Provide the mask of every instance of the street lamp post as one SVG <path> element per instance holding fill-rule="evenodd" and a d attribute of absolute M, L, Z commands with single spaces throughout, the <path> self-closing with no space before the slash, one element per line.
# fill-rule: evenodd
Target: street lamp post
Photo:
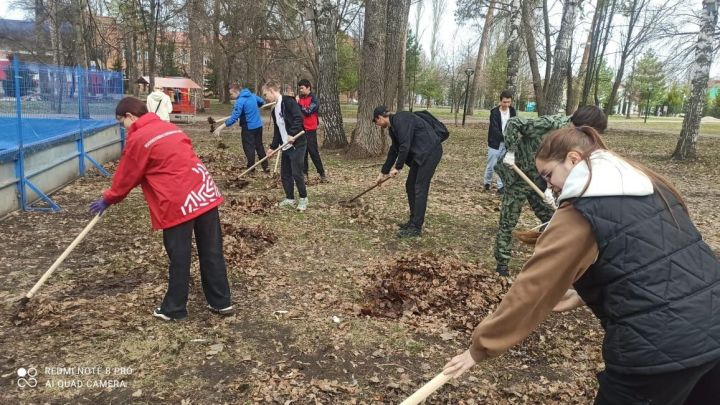
<path fill-rule="evenodd" d="M 464 128 L 465 124 L 466 113 L 467 109 L 468 97 L 469 81 L 474 72 L 474 70 L 470 68 L 465 69 L 465 71 L 467 77 L 466 84 L 465 94 L 464 109 L 463 114 L 462 125 Z"/>

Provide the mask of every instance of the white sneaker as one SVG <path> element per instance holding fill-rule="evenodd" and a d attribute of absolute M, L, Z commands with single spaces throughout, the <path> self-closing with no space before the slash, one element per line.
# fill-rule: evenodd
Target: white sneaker
<path fill-rule="evenodd" d="M 278 207 L 280 208 L 295 207 L 295 200 L 293 199 L 287 199 L 287 198 L 278 203 Z"/>
<path fill-rule="evenodd" d="M 235 306 L 231 305 L 225 308 L 219 309 L 221 308 L 215 308 L 208 304 L 207 307 L 209 310 L 215 313 L 222 315 L 230 315 L 234 313 L 234 307 Z"/>
<path fill-rule="evenodd" d="M 305 211 L 307 207 L 308 202 L 308 198 L 300 198 L 297 206 L 297 210 L 301 212 Z"/>

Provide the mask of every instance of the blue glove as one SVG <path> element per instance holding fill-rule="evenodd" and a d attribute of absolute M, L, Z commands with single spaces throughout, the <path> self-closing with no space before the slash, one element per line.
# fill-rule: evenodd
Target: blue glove
<path fill-rule="evenodd" d="M 102 215 L 105 210 L 111 205 L 105 201 L 105 200 L 101 198 L 101 199 L 95 201 L 91 203 L 89 207 L 89 211 L 93 214 L 100 215 Z"/>

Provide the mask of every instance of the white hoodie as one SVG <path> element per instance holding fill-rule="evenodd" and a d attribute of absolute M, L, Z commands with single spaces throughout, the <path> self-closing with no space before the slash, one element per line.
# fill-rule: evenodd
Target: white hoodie
<path fill-rule="evenodd" d="M 565 181 L 562 191 L 558 199 L 558 205 L 564 200 L 582 196 L 587 197 L 614 196 L 643 196 L 653 194 L 654 190 L 651 180 L 642 172 L 631 165 L 626 161 L 606 150 L 599 150 L 591 153 L 590 160 L 592 168 L 592 179 L 586 162 L 582 161 L 573 167 Z M 584 193 L 582 192 L 588 182 L 590 178 L 590 182 Z"/>
<path fill-rule="evenodd" d="M 166 94 L 160 90 L 155 90 L 148 95 L 146 103 L 148 111 L 156 114 L 164 121 L 170 122 L 170 117 L 169 115 L 172 111 L 172 103 L 170 97 Z"/>

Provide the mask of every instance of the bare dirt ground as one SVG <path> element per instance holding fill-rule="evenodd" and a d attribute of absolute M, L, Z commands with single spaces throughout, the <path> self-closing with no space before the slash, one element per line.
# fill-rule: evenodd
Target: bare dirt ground
<path fill-rule="evenodd" d="M 277 209 L 274 205 L 283 195 L 276 179 L 261 175 L 244 180 L 237 177 L 244 166 L 237 129 L 226 131 L 221 143 L 207 132 L 207 124 L 197 123 L 184 127 L 228 200 L 221 208 L 226 255 L 237 314 L 223 319 L 206 311 L 195 262 L 187 321 L 167 324 L 149 315 L 164 295 L 168 270 L 160 232 L 150 231 L 148 212 L 138 189 L 121 204 L 113 207 L 22 312 L 14 301 L 25 293 L 92 217 L 86 208 L 110 182 L 96 173 L 76 181 L 53 196 L 63 209 L 60 213 L 14 213 L 1 221 L 0 299 L 2 318 L 0 337 L 1 403 L 342 403 L 397 403 L 435 375 L 449 358 L 467 347 L 472 328 L 497 305 L 510 283 L 493 274 L 492 246 L 499 216 L 499 196 L 482 191 L 480 178 L 485 159 L 485 130 L 476 126 L 464 130 L 453 128 L 431 190 L 426 229 L 422 239 L 400 240 L 395 237 L 396 225 L 407 216 L 402 179 L 368 193 L 356 207 L 343 207 L 338 202 L 370 186 L 382 160 L 346 160 L 338 151 L 322 150 L 331 184 L 319 184 L 314 176 L 309 187 L 310 206 L 305 214 Z M 586 309 L 551 316 L 535 333 L 505 355 L 482 364 L 432 395 L 430 403 L 591 403 L 596 388 L 595 373 L 604 368 L 600 353 L 602 329 Z M 674 135 L 625 131 L 608 133 L 606 140 L 614 149 L 649 166 L 672 179 L 686 197 L 692 215 L 711 247 L 720 251 L 719 203 L 720 199 L 720 140 L 702 139 L 698 147 L 702 158 L 694 163 L 676 163 L 667 159 L 675 143 Z M 37 369 L 37 387 L 18 387 L 17 368 Z M 518 243 L 511 270 L 517 273 L 532 251 Z M 538 221 L 526 211 L 521 219 L 521 228 L 535 227 Z M 83 371 L 82 375 L 61 375 L 68 371 Z"/>

